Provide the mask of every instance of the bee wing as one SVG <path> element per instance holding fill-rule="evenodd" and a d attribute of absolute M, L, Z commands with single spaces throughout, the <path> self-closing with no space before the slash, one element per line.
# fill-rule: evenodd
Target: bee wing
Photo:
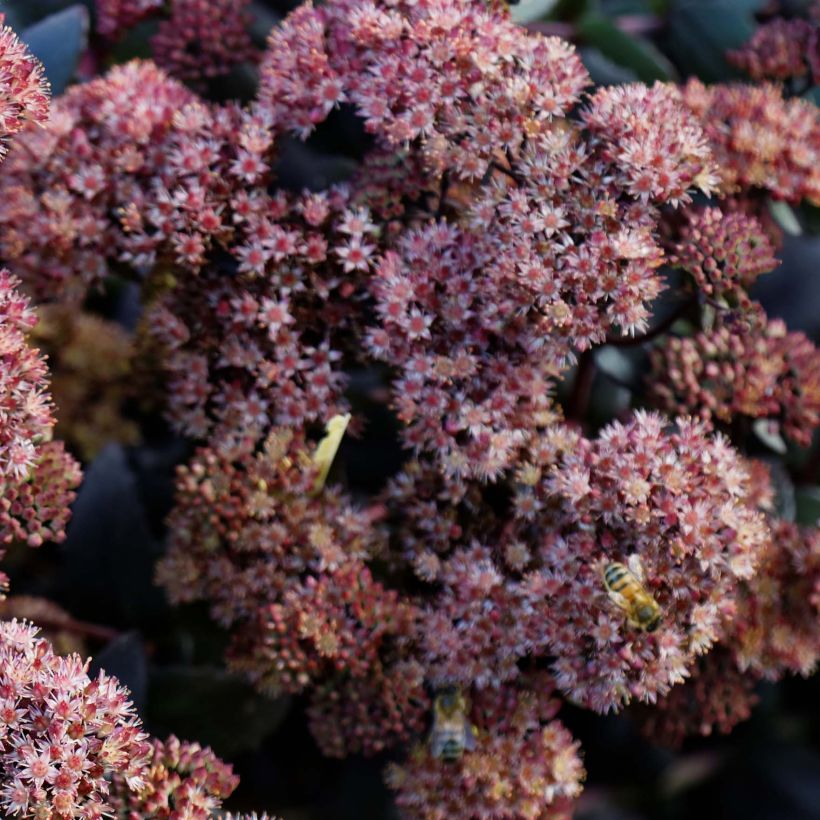
<path fill-rule="evenodd" d="M 430 748 L 432 757 L 437 759 L 442 756 L 444 748 L 444 736 L 441 734 L 434 731 L 430 737 Z"/>
<path fill-rule="evenodd" d="M 470 751 L 474 750 L 476 746 L 476 739 L 478 732 L 477 726 L 468 723 L 465 728 L 464 749 Z"/>
<path fill-rule="evenodd" d="M 627 562 L 627 566 L 639 582 L 643 583 L 645 581 L 645 577 L 640 556 L 636 552 L 629 555 Z"/>

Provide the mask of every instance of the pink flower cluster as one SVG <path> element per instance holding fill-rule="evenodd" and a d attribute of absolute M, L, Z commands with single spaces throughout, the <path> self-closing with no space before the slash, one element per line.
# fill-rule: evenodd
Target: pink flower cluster
<path fill-rule="evenodd" d="M 102 673 L 95 679 L 88 678 L 87 667 L 76 655 L 61 657 L 54 654 L 49 643 L 39 638 L 35 627 L 13 621 L 0 623 L 0 772 L 2 776 L 0 807 L 9 816 L 95 819 L 110 815 L 112 808 L 107 798 L 111 776 L 120 776 L 129 789 L 138 790 L 144 785 L 144 766 L 151 749 L 128 700 L 128 693 L 115 680 Z"/>
<path fill-rule="evenodd" d="M 749 302 L 746 292 L 758 276 L 775 269 L 780 262 L 775 258 L 773 244 L 756 218 L 737 211 L 728 213 L 717 207 L 688 209 L 686 213 L 687 222 L 681 229 L 668 257 L 669 264 L 681 268 L 691 274 L 699 291 L 710 297 L 728 299 L 746 306 Z"/>
<path fill-rule="evenodd" d="M 47 127 L 29 130 L 19 137 L 16 148 L 0 175 L 0 255 L 37 298 L 81 302 L 89 289 L 109 275 L 109 262 L 116 262 L 116 251 L 121 245 L 122 228 L 114 216 L 125 204 L 142 201 L 139 182 L 165 163 L 158 140 L 170 126 L 177 110 L 192 98 L 191 93 L 148 63 L 133 63 L 114 68 L 106 77 L 74 87 L 55 101 Z"/>
<path fill-rule="evenodd" d="M 155 63 L 175 77 L 198 84 L 214 77 L 228 74 L 235 65 L 256 59 L 256 52 L 252 44 L 248 30 L 251 20 L 249 10 L 250 0 L 173 0 L 170 4 L 162 0 L 96 0 L 97 30 L 102 36 L 111 40 L 119 39 L 132 27 L 146 19 L 161 15 L 157 31 L 150 40 Z"/>
<path fill-rule="evenodd" d="M 764 553 L 758 573 L 744 583 L 737 601 L 737 612 L 732 621 L 728 645 L 733 649 L 740 669 L 768 679 L 779 679 L 785 672 L 807 676 L 815 670 L 820 659 L 820 528 L 801 528 L 792 523 L 780 521 L 773 524 L 771 541 Z"/>
<path fill-rule="evenodd" d="M 34 59 L 12 30 L 4 24 L 5 16 L 0 13 L 0 161 L 4 158 L 8 139 L 21 131 L 29 124 L 43 124 L 47 118 L 49 106 L 49 86 L 44 77 L 42 67 L 38 61 Z"/>
<path fill-rule="evenodd" d="M 267 436 L 260 451 L 235 458 L 210 449 L 200 450 L 189 465 L 178 468 L 177 504 L 168 521 L 170 540 L 168 552 L 159 564 L 158 578 L 175 602 L 209 600 L 216 618 L 226 625 L 255 616 L 260 606 L 275 603 L 287 590 L 301 586 L 302 579 L 356 565 L 379 550 L 380 540 L 366 513 L 353 507 L 348 499 L 330 486 L 317 495 L 312 490 L 317 471 L 308 458 L 309 448 L 304 439 L 287 429 L 275 429 Z"/>
<path fill-rule="evenodd" d="M 268 192 L 273 136 L 272 122 L 263 110 L 210 109 L 148 63 L 133 63 L 112 71 L 107 77 L 70 91 L 60 103 L 48 133 L 24 135 L 28 152 L 16 155 L 0 187 L 6 197 L 0 210 L 1 250 L 36 293 L 78 300 L 111 269 L 121 269 L 122 262 L 138 274 L 153 274 L 145 291 L 154 295 L 143 326 L 150 345 L 159 347 L 171 394 L 169 413 L 179 429 L 192 436 L 204 436 L 216 421 L 233 436 L 255 436 L 270 411 L 284 424 L 298 425 L 333 414 L 343 383 L 336 363 L 341 354 L 328 337 L 332 330 L 342 349 L 356 350 L 356 321 L 364 277 L 376 248 L 375 225 L 345 190 L 295 196 Z"/>
<path fill-rule="evenodd" d="M 701 120 L 712 150 L 720 166 L 721 186 L 724 193 L 733 193 L 748 187 L 766 190 L 776 198 L 794 202 L 804 199 L 816 205 L 820 203 L 820 113 L 813 103 L 800 99 L 784 99 L 782 90 L 775 85 L 719 84 L 707 87 L 694 78 L 683 87 L 683 101 Z"/>
<path fill-rule="evenodd" d="M 96 0 L 97 31 L 104 36 L 113 38 L 119 36 L 154 12 L 160 10 L 163 6 L 166 0 Z"/>
<path fill-rule="evenodd" d="M 685 682 L 674 687 L 651 707 L 641 706 L 633 711 L 643 734 L 652 742 L 672 747 L 679 747 L 686 738 L 694 735 L 709 736 L 716 731 L 727 735 L 738 723 L 747 720 L 759 699 L 755 693 L 756 678 L 742 672 L 738 667 L 731 653 L 722 647 L 718 647 L 706 655 L 700 657 L 690 676 Z"/>
<path fill-rule="evenodd" d="M 227 74 L 237 64 L 254 60 L 256 55 L 248 30 L 251 21 L 249 12 L 250 0 L 173 0 L 169 16 L 160 22 L 158 29 L 151 42 L 154 59 L 159 66 L 175 77 L 195 82 Z"/>
<path fill-rule="evenodd" d="M 150 817 L 159 820 L 210 820 L 221 806 L 222 800 L 230 795 L 237 787 L 239 780 L 233 773 L 231 766 L 224 763 L 207 747 L 203 748 L 197 743 L 184 742 L 172 735 L 165 741 L 152 739 L 145 766 L 142 787 L 137 791 L 131 790 L 122 775 L 115 775 L 112 782 L 111 802 L 117 817 L 127 820 L 142 820 Z"/>
<path fill-rule="evenodd" d="M 0 274 L 0 383 L 0 481 L 19 482 L 27 478 L 36 462 L 36 444 L 49 438 L 54 421 L 48 391 L 46 363 L 37 350 L 27 346 L 27 335 L 38 321 L 27 299 L 16 290 L 19 283 L 4 270 Z"/>
<path fill-rule="evenodd" d="M 518 154 L 524 143 L 552 130 L 552 119 L 563 116 L 577 101 L 590 79 L 573 49 L 559 39 L 532 35 L 512 23 L 508 16 L 473 2 L 434 3 L 400 3 L 391 8 L 367 2 L 339 2 L 332 6 L 328 37 L 331 65 L 349 75 L 351 64 L 357 74 L 346 85 L 346 96 L 364 119 L 366 128 L 395 146 L 416 140 L 429 168 L 465 179 L 480 179 L 503 150 Z"/>
<path fill-rule="evenodd" d="M 49 440 L 54 422 L 48 389 L 46 363 L 37 351 L 28 346 L 27 336 L 37 321 L 27 299 L 18 292 L 19 281 L 3 268 L 0 272 L 0 545 L 19 538 L 37 546 L 50 534 L 61 538 L 71 491 L 79 480 L 77 465 L 56 445 L 41 446 Z M 44 123 L 48 114 L 49 94 L 42 68 L 10 29 L 4 26 L 4 15 L 0 14 L 0 159 L 4 157 L 7 140 L 28 125 L 37 126 Z M 0 586 L 5 590 L 5 575 L 0 574 Z M 38 490 L 49 493 L 38 500 Z M 49 479 L 57 482 L 48 487 Z M 62 460 L 62 471 L 56 464 Z"/>
<path fill-rule="evenodd" d="M 686 677 L 698 657 L 719 641 L 743 581 L 753 578 L 770 534 L 763 516 L 747 503 L 749 476 L 737 453 L 721 435 L 709 435 L 705 425 L 679 417 L 671 430 L 660 415 L 638 412 L 630 422 L 609 424 L 593 441 L 578 439 L 561 452 L 556 467 L 544 469 L 535 463 L 514 502 L 523 527 L 535 527 L 539 535 L 538 554 L 544 567 L 538 582 L 551 603 L 546 624 L 557 686 L 575 701 L 604 712 L 632 699 L 652 702 Z M 655 632 L 647 632 L 629 625 L 624 611 L 610 599 L 602 579 L 603 569 L 612 561 L 628 565 L 632 555 L 637 558 L 644 577 L 637 580 L 661 609 L 661 621 Z"/>
<path fill-rule="evenodd" d="M 750 40 L 740 48 L 727 53 L 727 59 L 756 81 L 767 80 L 781 81 L 809 77 L 816 84 L 820 79 L 820 23 L 809 20 L 776 18 L 760 26 Z"/>
<path fill-rule="evenodd" d="M 50 441 L 54 422 L 48 388 L 46 363 L 39 353 L 28 345 L 27 334 L 37 321 L 27 299 L 18 293 L 16 280 L 5 271 L 0 271 L 0 544 L 16 540 L 37 546 L 48 540 L 63 540 L 69 513 L 68 509 L 80 480 L 79 464 L 64 450 L 62 443 Z"/>
<path fill-rule="evenodd" d="M 228 661 L 268 693 L 299 692 L 318 682 L 331 683 L 317 694 L 311 708 L 319 742 L 332 755 L 362 750 L 371 755 L 422 728 L 426 699 L 422 672 L 401 660 L 416 633 L 417 611 L 373 579 L 363 560 L 383 551 L 383 539 L 367 511 L 359 511 L 333 487 L 314 493 L 316 470 L 309 458 L 310 447 L 290 430 L 281 429 L 270 432 L 260 453 L 232 459 L 210 450 L 201 451 L 190 465 L 179 471 L 177 505 L 169 521 L 172 538 L 168 555 L 159 563 L 158 578 L 176 602 L 206 599 L 219 621 L 231 626 L 234 637 Z M 335 724 L 320 720 L 317 715 L 329 712 L 340 718 Z"/>
<path fill-rule="evenodd" d="M 689 413 L 728 424 L 740 417 L 768 419 L 786 435 L 801 444 L 807 445 L 820 421 L 820 352 L 805 334 L 788 331 L 782 320 L 768 320 L 761 307 L 752 303 L 749 310 L 739 314 L 731 312 L 719 314 L 712 328 L 684 338 L 670 337 L 653 350 L 649 389 L 650 399 L 669 413 Z"/>
<path fill-rule="evenodd" d="M 345 189 L 296 196 L 268 190 L 273 134 L 272 122 L 263 110 L 210 109 L 194 104 L 182 109 L 164 146 L 164 172 L 146 192 L 145 209 L 129 206 L 123 221 L 131 231 L 123 242 L 122 260 L 162 271 L 165 259 L 178 267 L 166 286 L 160 274 L 158 296 L 148 308 L 144 331 L 159 346 L 170 393 L 169 413 L 178 430 L 199 437 L 259 439 L 272 417 L 276 424 L 298 427 L 313 421 L 324 421 L 341 410 L 344 381 L 339 362 L 345 352 L 356 358 L 364 277 L 368 274 L 377 245 L 376 228 L 366 209 L 357 207 Z"/>
<path fill-rule="evenodd" d="M 468 718 L 478 731 L 475 750 L 465 752 L 457 762 L 449 766 L 432 757 L 427 745 L 419 745 L 411 751 L 406 761 L 388 766 L 387 781 L 396 792 L 396 802 L 406 816 L 440 820 L 447 818 L 515 818 L 567 820 L 572 816 L 573 800 L 580 794 L 585 773 L 579 755 L 578 746 L 564 726 L 555 719 L 560 702 L 552 696 L 554 689 L 547 675 L 534 674 L 519 683 L 477 693 Z"/>
<path fill-rule="evenodd" d="M 383 256 L 373 286 L 381 323 L 368 334 L 368 345 L 374 356 L 402 369 L 394 385 L 396 409 L 407 426 L 404 435 L 408 446 L 436 453 L 448 475 L 495 479 L 515 462 L 522 446 L 555 418 L 548 396 L 550 385 L 572 360 L 575 353 L 605 339 L 609 330 L 629 335 L 646 328 L 650 303 L 663 287 L 656 271 L 664 256 L 656 237 L 659 204 L 685 200 L 688 186 L 711 187 L 712 171 L 700 126 L 680 107 L 676 90 L 659 84 L 651 89 L 609 89 L 598 92 L 583 116 L 589 132 L 564 119 L 552 121 L 484 188 L 475 193 L 465 208 L 462 223 L 438 221 L 404 233 L 395 249 Z"/>

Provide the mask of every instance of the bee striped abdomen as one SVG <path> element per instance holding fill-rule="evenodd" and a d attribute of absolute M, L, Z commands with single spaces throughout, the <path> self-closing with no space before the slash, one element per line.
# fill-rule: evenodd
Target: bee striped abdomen
<path fill-rule="evenodd" d="M 608 565 L 605 569 L 604 578 L 607 588 L 615 592 L 620 592 L 628 586 L 632 581 L 632 574 L 626 566 L 620 563 L 615 562 Z"/>
<path fill-rule="evenodd" d="M 612 562 L 603 567 L 603 581 L 612 602 L 626 614 L 628 625 L 647 632 L 654 632 L 659 626 L 662 615 L 660 607 L 653 597 L 644 587 L 640 577 L 629 567 L 619 562 Z"/>
<path fill-rule="evenodd" d="M 430 735 L 430 744 L 432 757 L 453 764 L 461 758 L 465 750 L 475 749 L 475 729 L 470 723 L 467 715 L 469 702 L 458 687 L 450 686 L 442 689 L 436 695 L 433 706 L 433 723 Z"/>
<path fill-rule="evenodd" d="M 459 741 L 459 739 L 454 737 L 444 741 L 440 756 L 443 761 L 449 763 L 453 763 L 457 761 L 461 758 L 464 748 L 463 743 Z"/>

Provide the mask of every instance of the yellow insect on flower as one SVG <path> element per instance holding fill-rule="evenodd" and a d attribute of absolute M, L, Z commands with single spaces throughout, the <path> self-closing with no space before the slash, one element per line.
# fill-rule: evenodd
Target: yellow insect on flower
<path fill-rule="evenodd" d="M 628 566 L 618 562 L 612 562 L 605 565 L 602 571 L 604 585 L 613 603 L 626 614 L 628 626 L 647 632 L 654 632 L 658 627 L 662 618 L 661 608 L 643 585 L 643 573 L 638 556 L 634 555 L 629 557 Z"/>
<path fill-rule="evenodd" d="M 453 763 L 459 760 L 465 750 L 473 750 L 476 745 L 477 730 L 468 720 L 469 702 L 458 686 L 447 686 L 437 692 L 433 706 L 433 723 L 430 734 L 430 744 L 432 757 L 448 763 Z"/>
<path fill-rule="evenodd" d="M 330 470 L 347 427 L 351 418 L 350 414 L 340 414 L 331 418 L 326 424 L 325 435 L 319 443 L 314 453 L 312 460 L 313 465 L 320 468 L 312 489 L 312 495 L 318 494 L 324 487 Z"/>

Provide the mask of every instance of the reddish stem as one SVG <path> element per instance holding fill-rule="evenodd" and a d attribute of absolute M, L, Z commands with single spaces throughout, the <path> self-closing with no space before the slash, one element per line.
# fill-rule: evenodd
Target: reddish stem
<path fill-rule="evenodd" d="M 68 616 L 63 618 L 38 617 L 35 621 L 36 625 L 44 629 L 53 631 L 62 630 L 107 643 L 120 636 L 120 632 L 115 629 L 92 623 L 76 620 Z"/>

